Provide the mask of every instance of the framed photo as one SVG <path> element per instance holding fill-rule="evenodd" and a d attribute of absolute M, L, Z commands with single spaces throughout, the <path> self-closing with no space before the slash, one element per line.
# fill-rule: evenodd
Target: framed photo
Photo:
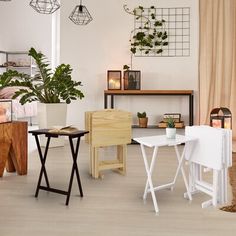
<path fill-rule="evenodd" d="M 12 100 L 2 99 L 0 99 L 0 123 L 12 122 Z"/>
<path fill-rule="evenodd" d="M 107 73 L 107 86 L 108 90 L 121 90 L 121 71 L 117 70 L 108 70 Z"/>
<path fill-rule="evenodd" d="M 141 71 L 133 70 L 126 70 L 128 71 L 124 71 L 124 89 L 127 90 L 140 90 L 141 88 Z"/>

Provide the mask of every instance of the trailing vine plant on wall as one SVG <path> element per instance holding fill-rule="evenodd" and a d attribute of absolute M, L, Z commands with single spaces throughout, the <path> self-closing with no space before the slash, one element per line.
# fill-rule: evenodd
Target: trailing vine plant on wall
<path fill-rule="evenodd" d="M 124 10 L 129 14 L 135 16 L 135 19 L 138 24 L 131 32 L 130 41 L 130 50 L 133 55 L 141 55 L 143 56 L 151 54 L 149 53 L 156 54 L 161 54 L 165 48 L 168 44 L 168 35 L 165 29 L 165 19 L 157 20 L 156 9 L 153 5 L 149 8 L 145 8 L 142 6 L 140 6 L 132 10 L 131 10 L 124 4 Z"/>

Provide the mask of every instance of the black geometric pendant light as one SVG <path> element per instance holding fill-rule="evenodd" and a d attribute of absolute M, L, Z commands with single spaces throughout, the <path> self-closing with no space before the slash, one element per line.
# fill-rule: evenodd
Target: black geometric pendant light
<path fill-rule="evenodd" d="M 82 0 L 80 0 L 80 5 L 77 5 L 74 9 L 69 17 L 69 19 L 73 22 L 78 25 L 86 25 L 93 20 L 93 19 L 90 14 L 86 7 L 83 5 L 82 4 Z"/>
<path fill-rule="evenodd" d="M 53 13 L 60 8 L 60 5 L 57 0 L 31 0 L 30 5 L 31 7 L 39 13 L 44 14 L 51 14 Z"/>

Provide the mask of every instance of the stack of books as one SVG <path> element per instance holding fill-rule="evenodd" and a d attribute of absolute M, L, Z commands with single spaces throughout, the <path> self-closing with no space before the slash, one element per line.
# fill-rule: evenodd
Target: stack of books
<path fill-rule="evenodd" d="M 162 121 L 158 123 L 158 127 L 161 128 L 165 128 L 167 127 L 167 123 L 169 118 L 173 118 L 175 125 L 176 128 L 182 128 L 184 127 L 184 123 L 185 122 L 181 121 L 181 114 L 179 113 L 165 113 L 163 117 L 163 120 Z"/>
<path fill-rule="evenodd" d="M 50 129 L 49 130 L 50 133 L 66 134 L 74 133 L 78 131 L 79 131 L 76 127 L 72 126 L 64 126 L 66 127 L 60 126 L 55 126 Z"/>

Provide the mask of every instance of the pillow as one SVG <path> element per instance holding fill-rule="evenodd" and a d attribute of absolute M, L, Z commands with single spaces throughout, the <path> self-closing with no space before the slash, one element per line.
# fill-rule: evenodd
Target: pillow
<path fill-rule="evenodd" d="M 17 91 L 22 88 L 24 87 L 15 86 L 11 86 L 13 87 L 6 87 L 0 90 L 0 99 L 11 99 L 15 93 Z"/>

